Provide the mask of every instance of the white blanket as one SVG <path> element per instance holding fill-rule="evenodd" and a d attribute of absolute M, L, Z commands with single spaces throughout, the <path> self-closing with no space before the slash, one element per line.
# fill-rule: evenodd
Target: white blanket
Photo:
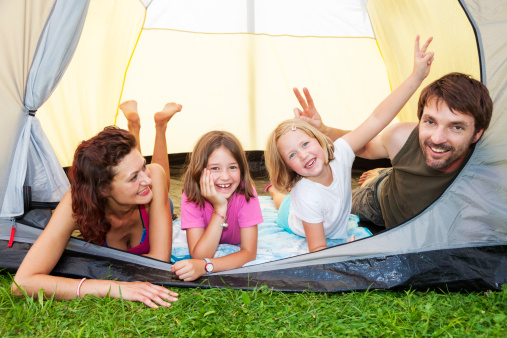
<path fill-rule="evenodd" d="M 264 221 L 258 225 L 258 243 L 256 260 L 255 260 L 244 265 L 252 265 L 285 258 L 305 253 L 309 253 L 306 238 L 289 233 L 281 228 L 276 221 L 277 215 L 277 211 L 271 198 L 267 196 L 259 196 L 260 205 Z M 180 260 L 190 258 L 186 238 L 186 231 L 181 231 L 181 219 L 173 220 L 173 243 L 171 261 L 173 263 Z M 349 219 L 348 236 L 355 235 L 357 239 L 371 236 L 370 232 L 367 228 L 357 227 L 358 217 L 352 214 Z M 220 244 L 214 256 L 215 258 L 224 256 L 239 251 L 240 245 Z M 333 246 L 344 243 L 349 239 L 327 239 L 328 246 Z"/>

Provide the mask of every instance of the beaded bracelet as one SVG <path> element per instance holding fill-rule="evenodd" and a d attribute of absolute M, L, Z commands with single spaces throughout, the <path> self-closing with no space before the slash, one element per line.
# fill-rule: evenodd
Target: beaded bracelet
<path fill-rule="evenodd" d="M 82 278 L 77 287 L 76 294 L 77 292 L 77 297 L 80 298 L 80 290 L 81 286 L 87 278 Z"/>
<path fill-rule="evenodd" d="M 223 219 L 223 222 L 219 225 L 223 227 L 228 227 L 227 218 L 222 215 L 214 210 L 213 208 L 212 211 L 212 212 L 217 215 Z"/>

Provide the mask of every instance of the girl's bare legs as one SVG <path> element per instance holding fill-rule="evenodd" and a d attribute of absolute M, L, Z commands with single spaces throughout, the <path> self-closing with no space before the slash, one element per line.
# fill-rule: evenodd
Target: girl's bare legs
<path fill-rule="evenodd" d="M 168 154 L 167 147 L 166 134 L 167 124 L 172 117 L 178 112 L 182 110 L 182 105 L 171 102 L 166 104 L 162 110 L 154 114 L 155 128 L 156 130 L 154 147 L 152 159 L 152 163 L 156 163 L 162 166 L 166 173 L 168 192 L 170 188 L 170 172 Z"/>
<path fill-rule="evenodd" d="M 267 190 L 271 196 L 274 202 L 276 209 L 279 210 L 280 206 L 286 195 L 286 194 L 283 193 L 277 190 L 274 186 L 275 185 L 271 185 Z"/>
<path fill-rule="evenodd" d="M 128 122 L 128 129 L 131 134 L 133 134 L 137 142 L 137 150 L 142 154 L 141 150 L 140 139 L 140 130 L 141 126 L 140 122 L 140 118 L 138 114 L 137 103 L 135 100 L 130 100 L 124 102 L 120 104 L 119 109 L 122 111 Z"/>

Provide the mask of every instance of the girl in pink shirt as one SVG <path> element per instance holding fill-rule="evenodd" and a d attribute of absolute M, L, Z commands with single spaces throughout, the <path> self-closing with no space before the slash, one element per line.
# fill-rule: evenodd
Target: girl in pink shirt
<path fill-rule="evenodd" d="M 223 131 L 212 131 L 202 136 L 198 141 L 192 153 L 191 159 L 184 178 L 184 189 L 181 205 L 181 228 L 186 231 L 189 250 L 192 259 L 179 261 L 172 266 L 172 270 L 181 279 L 185 281 L 192 281 L 205 274 L 237 268 L 256 258 L 257 246 L 257 225 L 263 221 L 259 202 L 255 189 L 252 184 L 245 153 L 238 139 L 230 133 Z M 220 258 L 213 258 L 218 246 L 223 243 L 242 245 L 239 251 Z"/>

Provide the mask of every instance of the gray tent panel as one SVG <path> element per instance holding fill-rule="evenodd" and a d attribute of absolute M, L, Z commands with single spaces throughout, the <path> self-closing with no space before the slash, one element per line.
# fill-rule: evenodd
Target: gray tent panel
<path fill-rule="evenodd" d="M 11 169 L 5 192 L 6 197 L 2 202 L 0 216 L 5 218 L 23 215 L 23 185 L 27 183 L 33 185 L 33 190 L 36 196 L 44 201 L 59 201 L 70 187 L 67 179 L 40 125 L 34 116 L 35 111 L 40 107 L 53 91 L 69 63 L 76 47 L 81 33 L 89 4 L 89 0 L 82 0 L 70 2 L 60 0 L 55 2 L 51 12 L 40 35 L 27 80 L 24 102 L 26 109 L 22 114 L 29 114 L 20 133 L 11 163 Z M 31 166 L 31 172 L 27 175 L 28 164 Z"/>

